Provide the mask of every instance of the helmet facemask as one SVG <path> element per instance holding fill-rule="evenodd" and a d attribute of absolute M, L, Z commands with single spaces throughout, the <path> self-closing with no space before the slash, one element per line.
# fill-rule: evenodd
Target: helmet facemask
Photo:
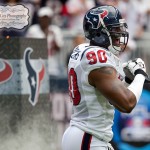
<path fill-rule="evenodd" d="M 119 23 L 121 24 L 111 25 L 107 26 L 107 31 L 106 31 L 109 37 L 110 42 L 110 46 L 107 48 L 115 54 L 118 55 L 116 54 L 120 54 L 119 53 L 124 51 L 127 45 L 128 41 L 129 35 L 127 31 L 127 25 L 124 23 Z"/>

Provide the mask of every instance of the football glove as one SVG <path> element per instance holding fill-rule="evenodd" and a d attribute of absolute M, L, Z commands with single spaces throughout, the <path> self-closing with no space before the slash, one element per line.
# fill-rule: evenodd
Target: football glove
<path fill-rule="evenodd" d="M 135 75 L 139 74 L 143 74 L 148 80 L 148 76 L 146 72 L 146 69 L 144 61 L 140 58 L 136 58 L 136 59 L 128 61 L 128 62 L 123 64 L 123 69 L 125 73 L 126 77 L 125 76 L 125 80 L 127 83 L 131 83 L 134 79 Z"/>

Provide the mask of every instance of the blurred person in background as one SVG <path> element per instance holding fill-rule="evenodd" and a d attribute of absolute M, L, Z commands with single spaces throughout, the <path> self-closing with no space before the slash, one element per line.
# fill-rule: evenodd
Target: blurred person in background
<path fill-rule="evenodd" d="M 106 5 L 105 4 L 105 0 L 93 0 L 95 1 L 95 5 L 98 6 Z"/>
<path fill-rule="evenodd" d="M 145 3 L 146 9 L 147 7 L 146 16 L 146 31 L 150 32 L 150 4 L 149 0 L 143 0 Z"/>
<path fill-rule="evenodd" d="M 74 30 L 82 32 L 83 30 L 82 25 L 83 27 L 82 23 L 83 25 L 83 19 L 86 11 L 95 6 L 95 2 L 92 0 L 68 0 L 66 3 L 66 5 L 69 17 L 68 28 L 68 29 L 73 30 Z"/>
<path fill-rule="evenodd" d="M 61 29 L 58 26 L 51 24 L 53 16 L 54 15 L 52 9 L 48 7 L 43 7 L 39 9 L 38 13 L 38 17 L 39 23 L 33 25 L 27 30 L 26 37 L 31 38 L 45 38 L 47 39 L 48 55 L 48 62 L 49 68 L 48 66 L 49 74 L 52 77 L 56 77 L 60 75 L 61 75 L 61 71 L 60 66 L 61 65 L 60 58 L 60 51 L 63 45 L 63 37 Z"/>
<path fill-rule="evenodd" d="M 143 34 L 145 29 L 144 29 L 146 22 L 146 9 L 145 5 L 144 0 L 123 0 L 118 2 L 118 7 L 117 7 L 121 12 L 126 20 L 128 25 L 128 29 L 130 34 L 130 39 L 133 40 L 137 40 L 142 38 Z"/>
<path fill-rule="evenodd" d="M 74 37 L 73 40 L 72 48 L 74 48 L 81 44 L 85 42 L 86 40 L 82 33 L 81 32 L 77 32 Z M 72 53 L 72 51 L 68 53 L 70 54 L 67 55 L 66 63 L 67 68 L 68 66 L 69 60 Z"/>
<path fill-rule="evenodd" d="M 85 38 L 82 33 L 78 32 L 77 33 L 74 38 L 73 41 L 73 47 L 75 47 L 85 42 L 86 39 Z"/>
<path fill-rule="evenodd" d="M 41 0 L 29 0 L 30 2 L 34 7 L 33 11 L 34 9 L 33 14 L 33 15 L 31 23 L 31 25 L 39 23 L 38 22 L 38 18 L 37 13 L 41 6 Z"/>
<path fill-rule="evenodd" d="M 61 22 L 62 23 L 61 26 L 62 28 L 66 28 L 67 29 L 68 28 L 69 16 L 68 10 L 66 4 L 68 0 L 60 0 L 62 4 L 62 5 L 60 13 L 61 19 L 62 17 Z"/>
<path fill-rule="evenodd" d="M 50 7 L 53 11 L 53 15 L 54 13 L 53 18 L 53 24 L 58 25 L 56 26 L 62 27 L 63 25 L 64 20 L 62 19 L 64 19 L 63 16 L 60 15 L 62 8 L 63 5 L 62 4 L 60 0 L 47 0 L 46 2 L 46 6 Z"/>
<path fill-rule="evenodd" d="M 116 147 L 115 150 L 150 150 L 150 84 L 145 84 L 144 87 L 141 97 L 139 102 L 131 113 L 131 114 L 120 113 L 120 112 L 116 110 L 115 113 L 115 118 L 113 128 L 114 135 L 113 139 L 114 147 Z"/>

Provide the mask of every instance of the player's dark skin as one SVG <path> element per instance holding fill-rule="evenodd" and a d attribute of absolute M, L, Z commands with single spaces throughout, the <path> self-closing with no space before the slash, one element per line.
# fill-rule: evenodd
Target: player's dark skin
<path fill-rule="evenodd" d="M 103 68 L 96 69 L 91 71 L 88 78 L 90 85 L 91 85 L 98 89 L 110 102 L 115 108 L 122 112 L 126 113 L 130 113 L 133 109 L 135 106 L 137 101 L 135 95 L 126 87 L 122 81 L 118 79 L 116 70 L 114 68 L 110 67 L 101 67 Z"/>

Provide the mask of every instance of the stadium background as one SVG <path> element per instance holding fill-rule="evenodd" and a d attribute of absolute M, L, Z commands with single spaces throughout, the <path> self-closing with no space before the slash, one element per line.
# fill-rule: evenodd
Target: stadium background
<path fill-rule="evenodd" d="M 66 10 L 63 6 L 64 12 L 60 13 L 56 6 L 59 0 L 5 0 L 1 0 L 0 3 L 4 3 L 6 6 L 5 2 L 16 1 L 16 5 L 19 1 L 24 2 L 25 6 L 29 8 L 30 12 L 30 18 L 37 23 L 37 16 L 38 5 L 40 5 L 35 2 L 41 1 L 40 7 L 46 5 L 46 1 L 49 2 L 47 5 L 56 10 L 53 21 L 59 26 L 64 25 L 65 29 L 63 28 L 62 32 L 64 37 L 64 46 L 61 48 L 59 61 L 61 65 L 61 74 L 56 78 L 49 77 L 48 74 L 47 47 L 46 39 L 37 39 L 23 38 L 24 31 L 20 33 L 21 29 L 16 31 L 4 29 L 3 38 L 0 38 L 0 73 L 4 67 L 4 62 L 7 61 L 12 67 L 13 73 L 10 79 L 6 82 L 0 82 L 0 149 L 1 150 L 61 150 L 61 143 L 62 135 L 69 123 L 71 112 L 72 111 L 71 106 L 70 100 L 68 94 L 67 71 L 67 58 L 74 46 L 74 39 L 76 35 L 75 29 L 70 30 L 66 28 L 66 24 L 71 21 L 67 17 Z M 29 102 L 29 98 L 31 93 L 27 77 L 28 77 L 26 66 L 25 68 L 24 54 L 27 47 L 31 47 L 33 51 L 30 56 L 30 61 L 32 66 L 34 70 L 38 72 L 41 67 L 40 57 L 44 61 L 45 71 L 44 78 L 41 83 L 39 96 L 37 104 L 34 106 Z M 140 39 L 136 40 L 137 46 L 137 50 L 132 52 L 131 58 L 140 57 L 145 61 L 147 68 L 148 73 L 150 74 L 150 68 L 149 64 L 150 52 L 149 50 L 150 46 L 150 33 L 147 29 L 144 35 Z M 140 25 L 139 19 L 138 17 L 136 24 Z M 11 37 L 16 35 L 22 37 L 18 38 Z M 33 18 L 32 17 L 32 11 L 35 11 Z M 81 27 L 77 21 L 77 27 Z M 102 0 L 91 0 L 97 2 Z M 54 5 L 48 5 L 52 3 L 50 2 L 54 2 Z M 60 0 L 61 1 L 65 3 L 66 0 Z M 71 6 L 71 10 L 76 7 Z M 138 15 L 133 13 L 133 9 L 131 14 Z M 138 6 L 138 9 L 143 8 Z M 0 74 L 0 81 L 2 76 Z M 31 5 L 31 1 L 34 3 Z"/>
<path fill-rule="evenodd" d="M 0 71 L 3 67 L 2 60 L 7 60 L 11 65 L 14 71 L 11 79 L 4 83 L 0 83 L 0 146 L 0 150 L 60 150 L 62 134 L 68 125 L 72 109 L 71 110 L 71 106 L 70 99 L 68 95 L 68 90 L 66 62 L 68 54 L 72 51 L 73 44 L 73 40 L 77 33 L 72 31 L 67 30 L 63 30 L 64 42 L 65 42 L 60 53 L 60 60 L 57 61 L 63 62 L 62 67 L 63 72 L 59 77 L 55 78 L 49 78 L 47 71 L 48 66 L 47 59 L 47 54 L 46 39 L 42 39 L 38 40 L 36 39 L 18 38 L 10 37 L 9 39 L 5 38 L 0 38 Z M 38 64 L 39 58 L 43 58 L 46 69 L 46 71 L 40 90 L 40 92 L 37 104 L 33 107 L 28 100 L 30 93 L 29 86 L 27 82 L 27 75 L 26 70 L 24 67 L 23 56 L 24 52 L 27 47 L 31 47 L 33 51 L 31 55 L 31 59 L 33 67 L 38 69 Z M 145 32 L 142 37 L 137 42 L 137 50 L 132 52 L 131 58 L 141 57 L 145 61 L 147 68 L 148 75 L 150 72 L 149 60 L 150 56 L 150 32 Z"/>

